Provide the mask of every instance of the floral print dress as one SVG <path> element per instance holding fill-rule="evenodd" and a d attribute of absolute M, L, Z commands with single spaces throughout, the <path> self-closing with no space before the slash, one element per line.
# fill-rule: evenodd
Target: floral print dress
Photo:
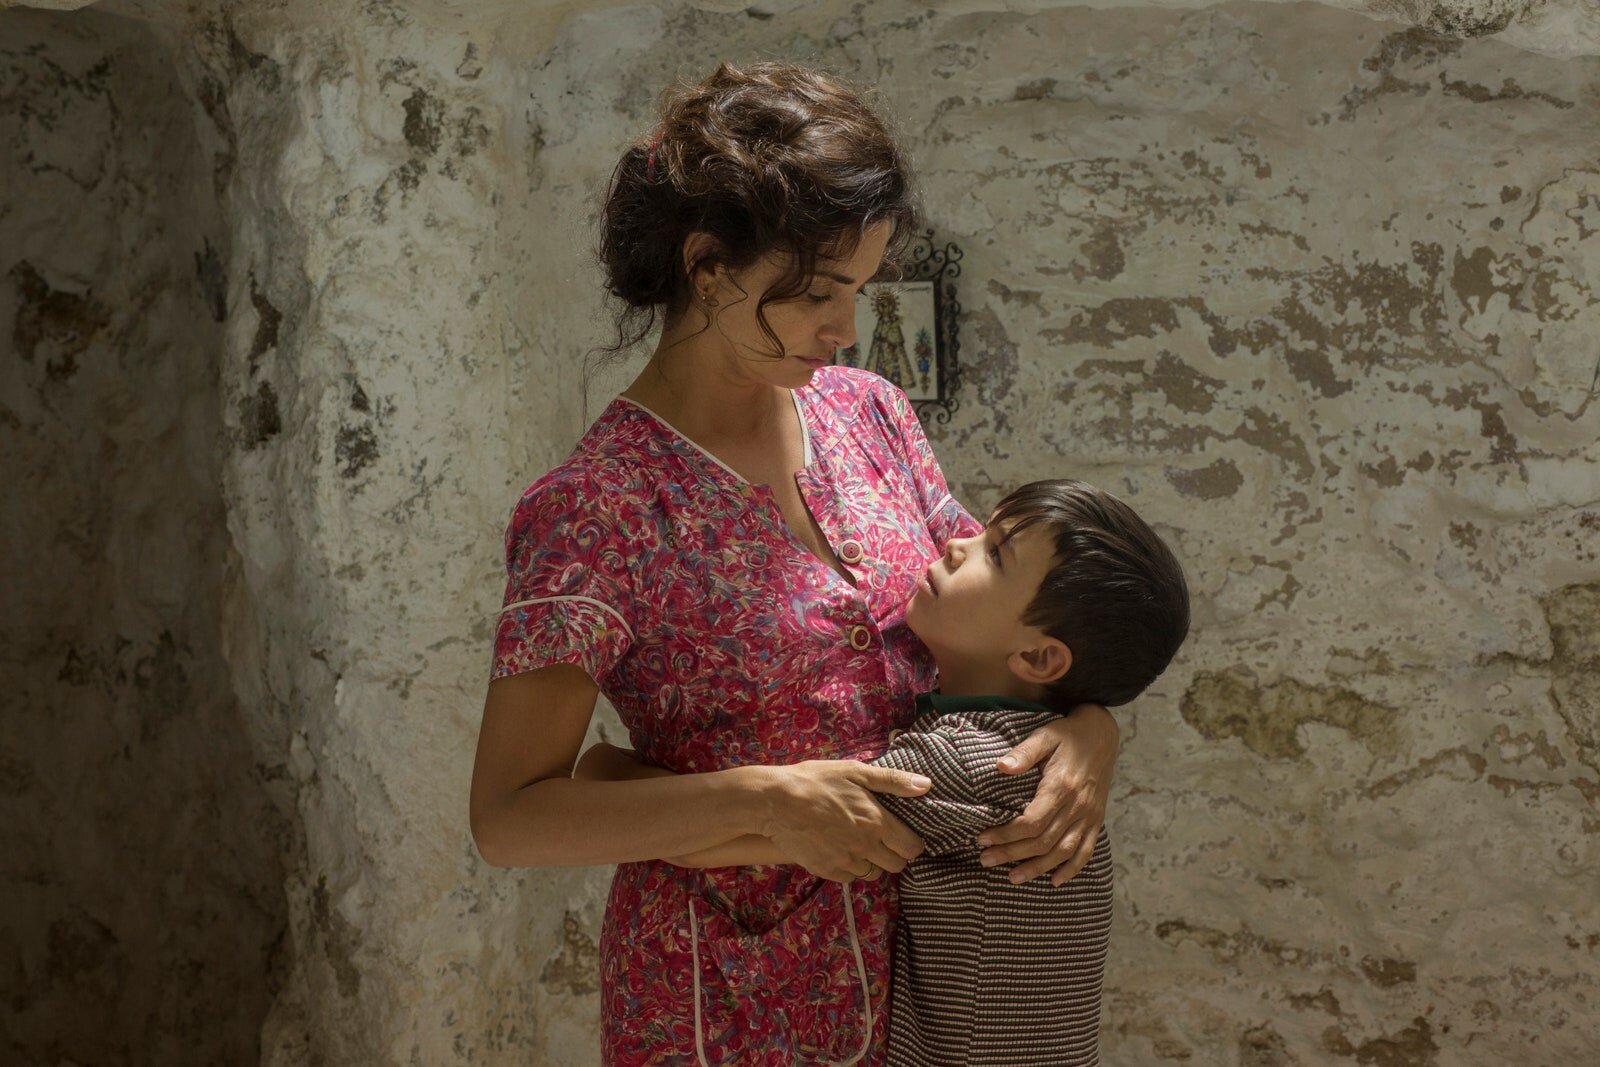
<path fill-rule="evenodd" d="M 780 765 L 821 758 L 871 759 L 885 750 L 889 730 L 910 724 L 916 694 L 934 686 L 933 661 L 902 617 L 919 575 L 947 540 L 982 528 L 952 497 L 904 392 L 868 371 L 824 366 L 793 396 L 805 435 L 805 466 L 794 475 L 800 494 L 854 584 L 812 553 L 790 530 L 769 486 L 751 484 L 641 405 L 619 396 L 600 414 L 568 459 L 532 484 L 514 510 L 506 536 L 508 580 L 494 648 L 493 679 L 560 662 L 583 667 L 615 707 L 641 759 L 682 774 L 748 764 Z M 600 945 L 603 1063 L 616 1067 L 652 1064 L 761 1065 L 884 1063 L 896 882 L 890 877 L 842 885 L 789 865 L 691 869 L 651 860 L 617 865 L 605 912 Z"/>

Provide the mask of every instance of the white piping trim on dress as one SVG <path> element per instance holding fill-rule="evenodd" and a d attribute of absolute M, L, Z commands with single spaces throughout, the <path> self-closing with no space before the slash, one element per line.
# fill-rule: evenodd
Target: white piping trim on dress
<path fill-rule="evenodd" d="M 941 510 L 947 502 L 953 501 L 953 495 L 947 492 L 944 497 L 925 515 L 925 523 Z"/>
<path fill-rule="evenodd" d="M 847 884 L 839 883 L 843 894 L 844 908 L 852 949 L 861 986 L 865 1022 L 862 1048 L 848 1059 L 839 1061 L 824 1061 L 821 1067 L 851 1067 L 862 1060 L 871 1046 L 873 1019 L 870 998 L 870 988 L 853 912 L 853 901 Z M 710 1067 L 704 1047 L 698 943 L 698 926 L 694 900 L 691 895 L 689 903 L 692 962 L 692 977 L 696 1050 L 698 1061 L 701 1067 Z"/>
<path fill-rule="evenodd" d="M 751 483 L 721 460 L 688 437 L 657 413 L 645 405 L 631 398 L 619 395 L 617 399 L 638 408 L 648 414 L 685 443 L 717 464 L 742 483 L 747 485 Z M 803 466 L 810 466 L 813 461 L 813 453 L 809 429 L 801 405 L 797 390 L 790 390 L 803 438 Z"/>
<path fill-rule="evenodd" d="M 579 602 L 588 604 L 598 608 L 614 617 L 622 626 L 631 641 L 636 640 L 634 633 L 617 610 L 604 603 L 589 597 L 570 595 L 534 598 L 507 604 L 497 612 L 497 616 L 514 609 L 542 603 L 563 602 Z"/>
<path fill-rule="evenodd" d="M 803 411 L 798 388 L 791 391 L 803 439 L 803 458 L 802 465 L 808 467 L 813 463 L 814 459 L 809 428 Z"/>
<path fill-rule="evenodd" d="M 655 419 L 664 427 L 688 445 L 721 467 L 743 484 L 750 484 L 747 479 L 740 475 L 725 463 L 699 445 L 658 414 L 645 405 L 627 397 L 618 395 L 617 399 L 634 406 L 645 412 Z"/>

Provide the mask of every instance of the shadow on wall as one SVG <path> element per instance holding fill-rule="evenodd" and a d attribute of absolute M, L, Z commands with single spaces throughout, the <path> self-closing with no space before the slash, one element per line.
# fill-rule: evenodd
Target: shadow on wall
<path fill-rule="evenodd" d="M 172 58 L 143 24 L 90 11 L 57 14 L 15 8 L 0 13 L 0 80 L 8 99 L 0 114 L 0 287 L 0 473 L 6 610 L 0 618 L 0 689 L 7 703 L 0 726 L 0 998 L 0 1059 L 8 1063 L 207 1064 L 256 1062 L 286 924 L 279 854 L 284 824 L 267 798 L 272 772 L 253 761 L 220 642 L 221 599 L 232 559 L 219 488 L 217 353 L 222 347 L 224 228 L 192 125 L 199 110 L 174 80 Z"/>

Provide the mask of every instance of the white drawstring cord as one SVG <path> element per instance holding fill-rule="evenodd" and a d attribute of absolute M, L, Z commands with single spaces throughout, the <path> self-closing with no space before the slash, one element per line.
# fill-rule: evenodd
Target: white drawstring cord
<path fill-rule="evenodd" d="M 840 882 L 844 900 L 845 913 L 859 978 L 861 983 L 865 1022 L 862 1048 L 852 1057 L 829 1067 L 850 1067 L 861 1060 L 866 1054 L 870 1046 L 873 1024 L 869 985 L 862 952 L 857 933 L 853 910 L 853 902 L 848 886 Z"/>
<path fill-rule="evenodd" d="M 692 971 L 696 1049 L 700 1067 L 709 1067 L 704 1047 L 701 1011 L 700 984 L 700 972 L 698 950 L 697 925 L 694 900 L 692 896 L 689 901 L 691 928 Z"/>
<path fill-rule="evenodd" d="M 869 985 L 853 912 L 853 901 L 847 884 L 839 883 L 843 894 L 845 915 L 858 975 L 861 984 L 865 1023 L 862 1048 L 847 1060 L 825 1062 L 821 1067 L 851 1067 L 862 1059 L 870 1046 L 873 1023 Z M 692 895 L 689 902 L 691 926 L 692 973 L 696 1050 L 700 1067 L 710 1067 L 704 1048 L 698 944 L 698 927 L 694 900 Z"/>

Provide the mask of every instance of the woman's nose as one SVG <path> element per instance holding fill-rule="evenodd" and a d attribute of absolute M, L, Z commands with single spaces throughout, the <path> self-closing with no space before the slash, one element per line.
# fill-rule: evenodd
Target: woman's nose
<path fill-rule="evenodd" d="M 847 348 L 856 343 L 855 304 L 852 300 L 841 317 L 830 320 L 820 333 L 824 341 L 836 348 Z"/>

